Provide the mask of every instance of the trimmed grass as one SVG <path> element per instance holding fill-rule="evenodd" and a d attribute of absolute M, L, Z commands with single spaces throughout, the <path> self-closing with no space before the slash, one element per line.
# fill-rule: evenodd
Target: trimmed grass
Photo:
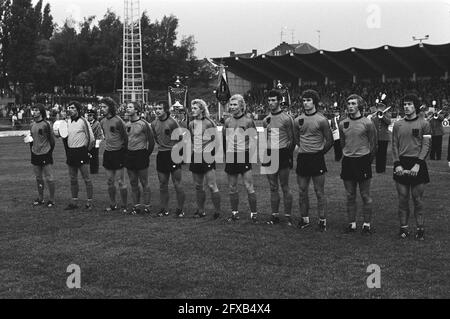
<path fill-rule="evenodd" d="M 369 239 L 358 234 L 344 235 L 342 231 L 346 219 L 343 184 L 339 177 L 340 164 L 333 161 L 331 151 L 327 156 L 328 233 L 319 233 L 313 228 L 302 231 L 283 225 L 254 225 L 249 220 L 247 197 L 240 181 L 241 221 L 229 225 L 223 218 L 212 221 L 212 204 L 208 193 L 207 199 L 208 217 L 201 220 L 190 219 L 195 210 L 195 194 L 190 173 L 185 165 L 183 175 L 187 197 L 186 206 L 187 218 L 180 220 L 170 217 L 160 219 L 140 216 L 124 216 L 117 213 L 108 215 L 102 211 L 107 204 L 106 177 L 103 170 L 93 178 L 95 192 L 93 212 L 66 212 L 62 210 L 70 197 L 69 182 L 62 143 L 59 139 L 54 155 L 55 163 L 54 168 L 57 181 L 57 205 L 55 209 L 32 208 L 30 204 L 36 196 L 35 182 L 29 162 L 29 149 L 20 138 L 1 138 L 0 143 L 0 298 L 356 298 L 450 298 L 450 238 L 449 234 L 450 210 L 448 203 L 450 191 L 450 172 L 445 161 L 428 161 L 431 183 L 427 185 L 425 194 L 426 242 L 417 242 L 411 238 L 405 241 L 398 241 L 397 199 L 390 168 L 386 174 L 375 174 L 372 183 L 375 234 Z M 254 168 L 258 205 L 263 220 L 268 220 L 270 211 L 269 190 L 267 180 Z M 70 290 L 66 286 L 66 268 L 71 262 L 81 266 L 81 289 Z M 381 266 L 381 289 L 368 289 L 366 285 L 366 269 L 371 263 Z M 228 216 L 229 206 L 226 175 L 223 170 L 223 164 L 219 164 L 217 174 L 224 212 Z M 150 177 L 154 212 L 157 208 L 159 196 L 157 177 L 155 173 L 155 157 L 152 157 Z M 298 220 L 298 198 L 295 172 L 291 171 L 291 181 L 294 198 L 293 217 Z M 310 193 L 312 222 L 317 222 L 316 200 L 311 186 Z M 85 199 L 85 185 L 80 181 L 80 198 Z M 444 153 L 446 158 L 448 138 L 447 134 L 444 140 Z M 171 207 L 175 207 L 175 197 L 171 195 Z M 410 229 L 415 229 L 412 215 Z"/>

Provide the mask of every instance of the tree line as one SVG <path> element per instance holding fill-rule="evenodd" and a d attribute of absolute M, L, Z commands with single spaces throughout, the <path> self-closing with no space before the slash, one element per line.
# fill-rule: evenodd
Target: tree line
<path fill-rule="evenodd" d="M 92 88 L 95 93 L 113 93 L 122 87 L 122 48 L 123 24 L 118 15 L 110 9 L 96 22 L 96 16 L 85 17 L 81 23 L 77 23 L 70 18 L 66 19 L 62 26 L 58 26 L 54 21 L 49 3 L 43 5 L 43 0 L 39 0 L 34 7 L 31 0 L 0 0 L 0 88 L 11 88 L 23 99 L 35 92 L 54 93 L 54 87 L 86 86 Z M 197 86 L 208 83 L 214 76 L 214 70 L 204 61 L 195 58 L 195 40 L 193 36 L 185 36 L 177 43 L 178 18 L 173 15 L 165 16 L 160 20 L 152 21 L 147 12 L 143 12 L 141 19 L 144 78 L 146 88 L 157 90 L 165 89 L 169 83 L 173 83 L 175 74 L 184 76 L 189 85 Z"/>

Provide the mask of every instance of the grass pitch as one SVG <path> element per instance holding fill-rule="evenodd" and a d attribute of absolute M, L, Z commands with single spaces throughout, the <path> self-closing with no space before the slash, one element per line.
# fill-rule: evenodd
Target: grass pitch
<path fill-rule="evenodd" d="M 187 197 L 185 210 L 188 216 L 182 220 L 171 217 L 159 218 L 103 213 L 107 202 L 106 177 L 103 169 L 94 177 L 94 210 L 90 212 L 77 211 L 67 212 L 62 210 L 70 198 L 69 181 L 62 142 L 58 140 L 54 156 L 54 169 L 57 182 L 57 205 L 55 209 L 31 208 L 31 202 L 36 196 L 36 186 L 29 160 L 29 148 L 18 138 L 1 138 L 0 143 L 0 298 L 277 298 L 450 298 L 450 210 L 449 206 L 450 174 L 446 161 L 428 161 L 431 180 L 425 191 L 426 236 L 425 242 L 416 242 L 413 238 L 403 241 L 398 240 L 397 198 L 390 168 L 386 174 L 374 174 L 372 189 L 375 234 L 368 238 L 356 234 L 344 235 L 342 231 L 346 221 L 344 188 L 339 176 L 340 164 L 333 161 L 331 150 L 327 155 L 328 232 L 319 234 L 313 227 L 304 231 L 284 225 L 255 225 L 250 222 L 245 187 L 240 183 L 241 221 L 229 225 L 223 217 L 217 221 L 212 220 L 212 204 L 208 193 L 207 199 L 208 217 L 199 221 L 191 218 L 195 210 L 195 193 L 190 172 L 184 165 L 183 176 Z M 260 219 L 269 220 L 270 208 L 268 181 L 254 169 Z M 217 172 L 224 214 L 228 215 L 230 209 L 224 167 L 220 163 Z M 67 266 L 75 263 L 81 267 L 81 289 L 67 289 Z M 381 267 L 381 289 L 369 289 L 366 284 L 367 268 L 372 263 Z M 156 213 L 159 197 L 158 183 L 153 155 L 150 172 L 153 208 Z M 299 220 L 298 199 L 295 172 L 291 171 L 290 181 L 294 198 L 293 218 Z M 311 187 L 310 196 L 312 222 L 316 223 L 317 219 L 315 196 Z M 80 181 L 80 199 L 86 199 L 84 184 Z M 444 155 L 447 151 L 448 134 L 444 140 Z M 171 207 L 175 208 L 175 197 L 171 195 Z M 414 233 L 414 219 L 412 215 L 410 226 Z M 362 207 L 358 197 L 358 209 Z"/>

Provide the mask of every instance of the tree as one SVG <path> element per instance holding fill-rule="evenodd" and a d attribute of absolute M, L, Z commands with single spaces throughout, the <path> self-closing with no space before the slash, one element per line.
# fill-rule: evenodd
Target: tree
<path fill-rule="evenodd" d="M 21 99 L 24 92 L 25 84 L 33 82 L 32 73 L 29 71 L 33 69 L 36 56 L 36 52 L 38 37 L 38 26 L 35 11 L 30 0 L 13 0 L 11 7 L 11 17 L 8 22 L 10 34 L 10 46 L 8 50 L 7 65 L 8 74 L 10 79 L 17 84 L 20 89 Z"/>
<path fill-rule="evenodd" d="M 80 53 L 79 62 L 82 67 L 80 73 L 75 77 L 76 84 L 86 86 L 92 86 L 95 91 L 96 83 L 96 79 L 98 71 L 98 67 L 96 66 L 97 60 L 95 56 L 96 47 L 98 43 L 99 37 L 99 28 L 93 24 L 95 19 L 95 16 L 84 17 L 84 21 L 80 25 L 80 32 L 77 37 L 79 43 L 80 49 Z"/>
<path fill-rule="evenodd" d="M 182 56 L 185 56 L 188 60 L 195 59 L 195 46 L 197 43 L 193 35 L 189 35 L 191 36 L 183 36 L 180 45 L 179 49 L 181 52 Z"/>
<path fill-rule="evenodd" d="M 168 16 L 170 17 L 164 16 L 162 20 L 158 25 L 156 29 L 159 47 L 158 49 L 160 50 L 162 54 L 170 54 L 174 51 L 175 47 L 175 43 L 177 36 L 176 30 L 178 26 L 178 19 L 173 15 Z"/>
<path fill-rule="evenodd" d="M 96 23 L 95 16 L 86 17 L 77 29 L 69 19 L 59 28 L 54 24 L 49 3 L 43 8 L 43 0 L 39 0 L 33 8 L 31 0 L 0 0 L 0 14 L 2 18 L 0 26 L 0 75 L 8 72 L 9 78 L 23 88 L 28 83 L 33 83 L 37 91 L 46 92 L 53 91 L 53 86 L 72 87 L 76 85 L 90 86 L 100 93 L 115 92 L 120 88 L 122 73 L 122 48 L 123 24 L 115 13 L 110 10 Z M 193 36 L 185 36 L 177 45 L 178 18 L 173 15 L 165 16 L 159 21 L 151 21 L 148 15 L 145 11 L 141 16 L 143 62 L 145 87 L 152 89 L 166 89 L 168 84 L 173 83 L 175 75 L 189 76 L 188 82 L 195 84 L 199 79 L 209 77 L 208 73 L 195 57 L 195 40 Z"/>
<path fill-rule="evenodd" d="M 51 45 L 51 49 L 54 53 L 58 71 L 59 85 L 66 86 L 75 85 L 92 86 L 94 91 L 107 92 L 115 91 L 119 88 L 117 84 L 121 76 L 120 68 L 122 55 L 122 41 L 123 27 L 121 22 L 116 14 L 109 9 L 97 25 L 94 24 L 95 16 L 86 17 L 80 25 L 79 33 L 73 28 L 71 23 L 66 22 L 62 28 L 56 31 L 50 41 Z"/>
<path fill-rule="evenodd" d="M 5 88 L 9 87 L 7 77 L 7 66 L 9 46 L 10 40 L 9 21 L 11 17 L 11 0 L 0 0 L 0 88 Z"/>
<path fill-rule="evenodd" d="M 50 7 L 48 3 L 44 8 L 44 12 L 42 15 L 42 0 L 40 0 L 34 8 L 37 28 L 38 30 L 38 40 L 36 50 L 36 57 L 34 63 L 33 70 L 34 90 L 40 92 L 47 92 L 52 91 L 54 86 L 56 85 L 55 80 L 57 76 L 58 65 L 51 49 L 50 39 L 53 33 L 53 19 L 50 12 Z"/>
<path fill-rule="evenodd" d="M 54 27 L 53 18 L 51 14 L 50 4 L 47 3 L 44 9 L 40 31 L 40 37 L 43 39 L 49 40 L 52 36 L 54 31 Z"/>
<path fill-rule="evenodd" d="M 169 83 L 173 82 L 175 75 L 190 75 L 197 68 L 194 55 L 195 49 L 195 41 L 193 36 L 183 37 L 179 46 L 176 45 L 178 23 L 178 19 L 172 15 L 163 17 L 162 21 L 151 22 L 146 12 L 144 12 L 141 19 L 142 38 L 143 58 L 144 76 L 146 80 L 145 86 L 152 89 L 165 89 Z"/>
<path fill-rule="evenodd" d="M 188 36 L 183 36 L 180 42 L 180 45 L 176 47 L 174 55 L 176 63 L 174 67 L 177 73 L 182 75 L 189 76 L 188 85 L 194 85 L 197 80 L 194 76 L 196 71 L 200 66 L 200 61 L 197 61 L 195 55 L 195 46 L 196 42 L 193 35 Z"/>
<path fill-rule="evenodd" d="M 79 43 L 77 37 L 77 33 L 69 21 L 65 21 L 63 27 L 57 32 L 55 34 L 51 40 L 50 46 L 58 66 L 57 75 L 57 80 L 60 86 L 68 86 L 74 83 L 75 76 L 82 71 L 82 67 L 79 63 Z"/>
<path fill-rule="evenodd" d="M 93 48 L 99 69 L 100 74 L 96 86 L 105 92 L 114 92 L 119 88 L 118 85 L 121 79 L 122 49 L 123 25 L 119 18 L 115 13 L 108 9 L 102 20 L 99 21 L 99 36 L 97 45 Z"/>
<path fill-rule="evenodd" d="M 202 60 L 195 60 L 195 69 L 192 73 L 192 80 L 191 85 L 198 86 L 209 87 L 209 85 L 213 80 L 216 85 L 218 73 L 217 70 L 206 58 Z"/>
<path fill-rule="evenodd" d="M 34 89 L 38 92 L 53 92 L 53 87 L 58 85 L 57 81 L 56 83 L 57 77 L 58 65 L 51 49 L 50 41 L 45 39 L 41 39 L 38 43 L 38 47 L 35 62 L 33 69 Z"/>
<path fill-rule="evenodd" d="M 43 0 L 39 0 L 36 4 L 34 8 L 34 15 L 35 23 L 37 27 L 38 37 L 40 37 L 41 26 L 43 17 L 42 14 L 42 10 Z"/>

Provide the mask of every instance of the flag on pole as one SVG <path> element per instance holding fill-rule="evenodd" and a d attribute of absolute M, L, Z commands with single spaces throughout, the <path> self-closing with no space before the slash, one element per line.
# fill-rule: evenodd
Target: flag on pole
<path fill-rule="evenodd" d="M 222 104 L 227 104 L 231 96 L 230 90 L 227 82 L 227 78 L 225 69 L 223 65 L 222 65 L 219 72 L 218 87 L 216 91 L 216 97 L 218 101 Z"/>

